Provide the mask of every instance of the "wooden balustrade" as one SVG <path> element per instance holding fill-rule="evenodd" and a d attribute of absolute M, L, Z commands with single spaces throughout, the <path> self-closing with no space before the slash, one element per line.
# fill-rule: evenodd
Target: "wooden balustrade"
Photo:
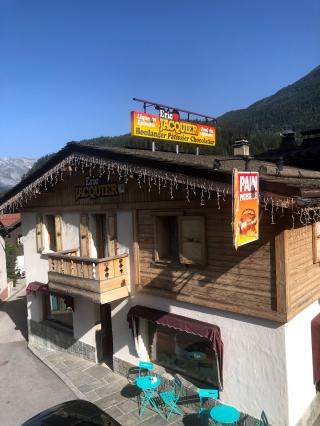
<path fill-rule="evenodd" d="M 128 296 L 128 254 L 119 255 L 100 259 L 78 256 L 78 248 L 61 252 L 47 254 L 49 265 L 49 271 L 48 276 L 49 288 L 56 291 L 60 290 L 72 295 L 81 295 L 97 302 L 103 303 L 123 297 Z M 120 297 L 109 299 L 116 295 L 120 295 Z"/>

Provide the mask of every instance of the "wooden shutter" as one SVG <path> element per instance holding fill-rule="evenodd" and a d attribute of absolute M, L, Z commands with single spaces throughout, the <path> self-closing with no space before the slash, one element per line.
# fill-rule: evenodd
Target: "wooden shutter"
<path fill-rule="evenodd" d="M 115 256 L 117 253 L 117 232 L 116 213 L 114 212 L 110 213 L 109 211 L 108 216 L 108 255 L 111 256 Z"/>
<path fill-rule="evenodd" d="M 63 228 L 62 217 L 59 215 L 55 215 L 55 235 L 56 247 L 56 251 L 62 251 L 63 249 Z"/>
<path fill-rule="evenodd" d="M 205 220 L 205 217 L 201 216 L 178 216 L 179 232 L 179 257 L 180 263 L 185 264 L 199 264 L 204 265 L 206 262 Z"/>
<path fill-rule="evenodd" d="M 43 241 L 43 219 L 42 215 L 38 214 L 36 218 L 36 242 L 37 252 L 41 252 L 44 250 Z"/>
<path fill-rule="evenodd" d="M 313 225 L 313 262 L 315 263 L 320 262 L 320 222 L 315 222 Z"/>
<path fill-rule="evenodd" d="M 89 257 L 89 218 L 88 214 L 81 214 L 80 217 L 80 255 L 84 257 Z"/>

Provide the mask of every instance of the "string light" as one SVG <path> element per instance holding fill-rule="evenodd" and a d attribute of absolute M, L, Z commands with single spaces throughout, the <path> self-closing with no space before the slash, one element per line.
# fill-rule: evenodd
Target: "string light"
<path fill-rule="evenodd" d="M 164 190 L 167 191 L 169 188 L 170 200 L 174 198 L 175 192 L 180 192 L 180 184 L 184 187 L 186 201 L 190 204 L 190 189 L 194 197 L 197 197 L 197 190 L 201 190 L 199 200 L 201 206 L 204 206 L 206 199 L 211 200 L 211 194 L 216 193 L 217 209 L 221 210 L 221 202 L 227 202 L 227 196 L 231 195 L 231 186 L 227 186 L 215 183 L 207 179 L 189 177 L 179 173 L 169 172 L 158 169 L 151 169 L 128 163 L 100 158 L 78 153 L 74 153 L 64 159 L 58 164 L 21 190 L 21 191 L 2 204 L 1 209 L 2 213 L 15 211 L 43 192 L 47 192 L 49 188 L 61 181 L 65 178 L 66 172 L 70 176 L 80 169 L 84 175 L 85 169 L 89 169 L 90 175 L 93 171 L 101 177 L 106 174 L 109 182 L 112 176 L 117 176 L 119 180 L 127 184 L 129 179 L 136 179 L 138 185 L 140 189 L 147 184 L 149 193 L 153 184 L 159 194 Z M 284 209 L 291 209 L 292 227 L 295 228 L 295 217 L 298 217 L 301 224 L 306 225 L 315 222 L 320 221 L 320 206 L 306 207 L 296 207 L 294 198 L 289 198 L 281 200 L 277 199 L 275 200 L 270 196 L 260 194 L 260 203 L 262 208 L 266 211 L 270 211 L 271 223 L 275 225 L 275 213 L 281 208 L 281 215 L 284 216 Z"/>

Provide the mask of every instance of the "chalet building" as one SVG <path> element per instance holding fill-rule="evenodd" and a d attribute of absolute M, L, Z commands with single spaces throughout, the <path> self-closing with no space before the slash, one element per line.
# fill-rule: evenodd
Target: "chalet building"
<path fill-rule="evenodd" d="M 252 170 L 260 170 L 260 240 L 234 250 L 232 233 L 232 168 L 245 169 L 241 157 L 231 160 L 203 156 L 95 147 L 70 142 L 49 161 L 6 194 L 0 201 L 3 212 L 20 211 L 22 218 L 28 302 L 29 343 L 70 352 L 97 362 L 104 362 L 124 376 L 139 359 L 154 361 L 164 378 L 169 373 L 179 373 L 189 384 L 220 389 L 220 399 L 257 418 L 264 409 L 271 423 L 277 426 L 309 425 L 320 414 L 320 398 L 315 389 L 320 379 L 320 304 L 320 229 L 319 225 L 320 173 L 287 167 L 280 170 L 271 164 L 251 160 L 247 166 Z"/>

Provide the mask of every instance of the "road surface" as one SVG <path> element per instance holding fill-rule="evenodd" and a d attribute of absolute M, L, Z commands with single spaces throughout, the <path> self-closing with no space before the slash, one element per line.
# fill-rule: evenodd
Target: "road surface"
<path fill-rule="evenodd" d="M 9 301 L 0 303 L 0 425 L 13 426 L 19 426 L 25 421 L 39 412 L 49 407 L 67 400 L 76 399 L 76 397 L 63 382 L 28 350 L 26 341 L 27 335 L 26 308 L 26 303 L 25 290 L 23 289 Z"/>

